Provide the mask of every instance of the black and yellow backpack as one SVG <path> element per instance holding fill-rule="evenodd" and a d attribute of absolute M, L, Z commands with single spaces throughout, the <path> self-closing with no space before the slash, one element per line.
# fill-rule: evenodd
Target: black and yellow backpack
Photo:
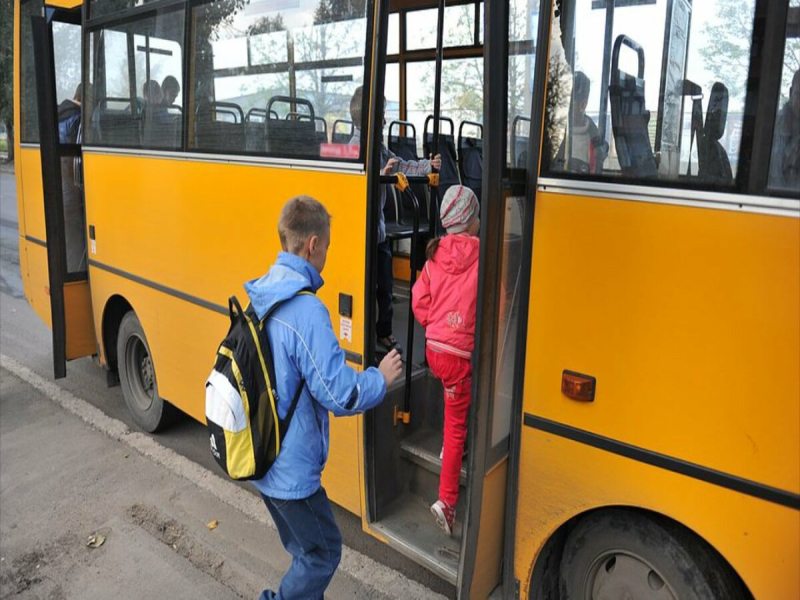
<path fill-rule="evenodd" d="M 267 334 L 266 322 L 281 303 L 275 304 L 262 319 L 258 318 L 251 304 L 244 311 L 235 296 L 229 299 L 230 329 L 218 349 L 214 367 L 206 383 L 205 411 L 212 455 L 228 476 L 235 480 L 255 480 L 263 477 L 278 457 L 282 441 L 287 431 L 305 382 L 301 380 L 285 418 L 279 420 L 277 409 L 279 400 L 273 358 Z M 299 294 L 312 294 L 306 290 Z"/>

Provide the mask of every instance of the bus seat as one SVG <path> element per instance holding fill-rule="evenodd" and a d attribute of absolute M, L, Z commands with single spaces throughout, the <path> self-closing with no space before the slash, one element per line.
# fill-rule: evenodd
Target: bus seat
<path fill-rule="evenodd" d="M 530 117 L 522 115 L 516 115 L 512 121 L 511 142 L 511 160 L 513 168 L 519 168 L 523 169 L 527 168 L 527 157 L 529 138 L 530 125 L 531 121 Z M 528 131 L 526 135 L 521 135 L 518 133 L 520 124 L 526 124 Z"/>
<path fill-rule="evenodd" d="M 315 135 L 319 143 L 322 144 L 328 143 L 327 122 L 323 117 L 315 116 L 313 120 L 315 125 Z M 294 119 L 299 120 L 304 120 L 308 121 L 312 119 L 309 115 L 296 112 L 291 112 L 286 115 L 286 120 Z"/>
<path fill-rule="evenodd" d="M 196 110 L 195 127 L 195 147 L 206 150 L 213 150 L 227 152 L 242 152 L 245 148 L 244 113 L 239 105 L 234 103 L 213 101 L 206 103 L 200 104 Z"/>
<path fill-rule="evenodd" d="M 354 129 L 354 125 L 352 121 L 338 119 L 334 121 L 331 134 L 331 142 L 335 144 L 349 144 L 355 132 Z"/>
<path fill-rule="evenodd" d="M 657 169 L 650 141 L 649 128 L 650 114 L 645 105 L 644 52 L 641 46 L 626 35 L 619 35 L 614 44 L 612 58 L 612 72 L 609 90 L 613 134 L 621 170 L 624 176 L 639 178 L 657 178 Z M 638 68 L 637 77 L 619 70 L 619 54 L 623 45 L 636 52 L 638 59 Z"/>
<path fill-rule="evenodd" d="M 109 108 L 109 103 L 126 103 L 128 99 L 105 98 L 99 101 L 93 115 L 93 126 L 97 138 L 103 145 L 114 145 L 139 147 L 141 142 L 140 119 L 138 115 L 134 114 L 130 106 L 120 109 Z"/>
<path fill-rule="evenodd" d="M 727 120 L 729 95 L 727 87 L 722 82 L 716 82 L 712 87 L 709 99 L 703 131 L 703 145 L 699 147 L 698 160 L 699 164 L 698 175 L 700 179 L 710 182 L 725 184 L 733 184 L 733 178 L 732 171 L 728 155 L 720 141 L 725 132 Z"/>
<path fill-rule="evenodd" d="M 245 144 L 247 152 L 264 152 L 266 148 L 266 122 L 268 113 L 266 109 L 256 108 L 251 108 L 245 116 Z M 277 112 L 274 117 L 277 118 Z"/>
<path fill-rule="evenodd" d="M 167 113 L 167 107 L 162 107 L 163 113 L 159 114 L 153 114 L 145 108 L 142 115 L 143 125 L 142 139 L 145 147 L 176 150 L 180 148 L 181 142 L 180 137 L 181 115 Z"/>
<path fill-rule="evenodd" d="M 472 121 L 466 120 L 461 122 L 458 132 L 458 165 L 462 183 L 473 191 L 480 202 L 481 198 L 482 177 L 483 165 L 483 128 L 482 124 Z M 465 125 L 476 128 L 479 132 L 479 137 L 463 136 L 463 130 Z"/>
<path fill-rule="evenodd" d="M 275 104 L 284 103 L 291 105 L 297 105 L 305 107 L 309 118 L 301 120 L 296 118 L 280 119 L 271 118 L 266 120 L 266 150 L 270 152 L 300 156 L 307 156 L 320 157 L 320 142 L 316 133 L 314 108 L 308 100 L 283 96 L 275 96 L 269 99 L 267 107 L 268 112 L 272 111 Z"/>

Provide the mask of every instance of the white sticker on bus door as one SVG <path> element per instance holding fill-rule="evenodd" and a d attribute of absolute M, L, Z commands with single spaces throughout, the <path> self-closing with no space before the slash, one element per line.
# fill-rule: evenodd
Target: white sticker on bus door
<path fill-rule="evenodd" d="M 340 319 L 340 339 L 352 342 L 352 320 L 349 318 L 341 316 Z"/>

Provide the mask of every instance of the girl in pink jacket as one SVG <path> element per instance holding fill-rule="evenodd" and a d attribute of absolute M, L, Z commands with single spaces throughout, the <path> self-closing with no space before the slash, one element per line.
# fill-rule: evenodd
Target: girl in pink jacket
<path fill-rule="evenodd" d="M 456 185 L 447 190 L 441 203 L 441 221 L 448 235 L 432 240 L 428 245 L 426 262 L 412 290 L 412 306 L 416 318 L 426 330 L 426 358 L 432 373 L 441 380 L 444 388 L 444 437 L 439 492 L 439 498 L 430 508 L 438 524 L 448 535 L 452 534 L 459 489 L 459 478 L 466 435 L 466 428 L 471 395 L 472 366 L 471 359 L 474 342 L 477 296 L 479 243 L 479 207 L 475 194 L 467 187 Z"/>

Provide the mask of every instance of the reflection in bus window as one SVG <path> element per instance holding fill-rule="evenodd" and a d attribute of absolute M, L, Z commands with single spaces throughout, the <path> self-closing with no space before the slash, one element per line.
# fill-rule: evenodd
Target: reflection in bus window
<path fill-rule="evenodd" d="M 705 186 L 728 188 L 734 185 L 738 164 L 755 1 L 747 0 L 733 4 L 724 0 L 700 3 L 687 0 L 662 0 L 616 4 L 612 9 L 605 3 L 573 1 L 564 3 L 556 25 L 560 27 L 559 46 L 563 48 L 563 73 L 550 76 L 550 89 L 546 120 L 555 128 L 548 132 L 551 151 L 545 158 L 544 171 L 552 174 L 563 172 L 585 176 L 609 176 L 641 181 L 696 182 Z M 733 19 L 728 11 L 737 12 Z"/>
<path fill-rule="evenodd" d="M 251 153 L 293 157 L 318 158 L 330 141 L 330 133 L 336 120 L 349 119 L 349 104 L 354 91 L 364 80 L 367 33 L 366 3 L 284 3 L 278 6 L 264 0 L 255 0 L 244 6 L 211 2 L 194 6 L 192 19 L 195 24 L 192 49 L 194 70 L 191 74 L 194 104 L 189 109 L 189 147 L 200 150 L 233 153 Z"/>
<path fill-rule="evenodd" d="M 787 38 L 785 44 L 780 94 L 780 107 L 777 114 L 774 132 L 768 184 L 772 191 L 789 192 L 796 197 L 800 194 L 800 37 L 795 24 L 794 35 L 790 37 L 790 22 L 797 24 L 800 20 L 800 0 L 791 0 L 790 5 L 790 17 L 787 21 Z"/>
<path fill-rule="evenodd" d="M 512 0 L 509 4 L 509 45 L 508 68 L 508 108 L 509 130 L 507 144 L 507 165 L 525 169 L 527 160 L 527 147 L 529 136 L 536 38 L 538 25 L 539 2 L 532 0 Z"/>

